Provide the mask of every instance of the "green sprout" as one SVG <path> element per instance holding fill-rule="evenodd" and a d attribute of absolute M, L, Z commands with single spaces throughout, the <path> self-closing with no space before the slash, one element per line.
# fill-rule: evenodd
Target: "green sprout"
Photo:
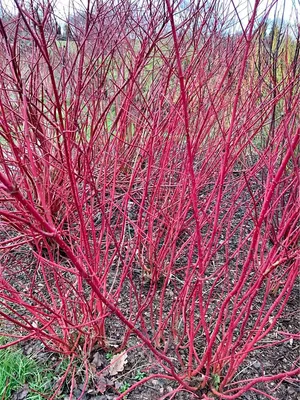
<path fill-rule="evenodd" d="M 124 382 L 120 388 L 120 393 L 124 393 L 127 389 L 129 389 L 131 385 L 127 382 Z"/>
<path fill-rule="evenodd" d="M 106 353 L 105 357 L 107 360 L 111 360 L 113 357 L 113 353 L 111 352 L 107 352 L 109 353 Z"/>
<path fill-rule="evenodd" d="M 221 382 L 220 376 L 217 374 L 212 374 L 212 381 L 213 387 L 217 390 L 219 390 L 220 380 Z"/>
<path fill-rule="evenodd" d="M 134 377 L 134 380 L 139 381 L 143 379 L 145 376 L 146 378 L 146 373 L 142 372 L 141 372 L 139 369 Z"/>

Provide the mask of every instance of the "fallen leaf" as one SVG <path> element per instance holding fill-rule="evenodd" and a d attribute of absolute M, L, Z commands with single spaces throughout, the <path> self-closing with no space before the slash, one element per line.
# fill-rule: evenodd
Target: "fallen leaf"
<path fill-rule="evenodd" d="M 124 366 L 127 362 L 127 353 L 125 350 L 124 352 L 117 354 L 116 355 L 112 357 L 109 370 L 111 376 L 117 375 L 118 373 L 123 371 L 124 370 Z"/>
<path fill-rule="evenodd" d="M 27 386 L 26 384 L 14 394 L 12 398 L 14 400 L 24 400 L 26 399 L 29 392 L 28 384 Z"/>
<path fill-rule="evenodd" d="M 100 353 L 98 352 L 96 352 L 93 357 L 92 363 L 96 368 L 100 368 L 103 364 L 103 359 Z"/>
<path fill-rule="evenodd" d="M 102 375 L 98 375 L 96 381 L 96 385 L 98 392 L 100 392 L 102 394 L 106 391 L 107 383 L 105 377 L 101 374 Z"/>

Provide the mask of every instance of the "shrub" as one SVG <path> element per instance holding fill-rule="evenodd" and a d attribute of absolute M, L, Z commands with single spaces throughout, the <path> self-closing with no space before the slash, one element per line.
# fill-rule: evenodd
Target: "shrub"
<path fill-rule="evenodd" d="M 235 399 L 258 383 L 295 375 L 299 371 L 296 367 L 275 376 L 264 376 L 244 382 L 232 382 L 240 367 L 250 353 L 264 346 L 264 339 L 273 332 L 284 310 L 297 278 L 299 263 L 299 138 L 299 37 L 282 30 L 287 43 L 293 42 L 268 56 L 262 50 L 262 34 L 269 10 L 259 17 L 257 0 L 246 26 L 234 32 L 233 17 L 221 11 L 219 2 L 184 3 L 167 1 L 142 8 L 139 2 L 91 3 L 64 21 L 69 30 L 65 41 L 57 39 L 57 24 L 52 3 L 24 5 L 16 1 L 17 13 L 2 18 L 0 24 L 1 43 L 0 140 L 1 235 L 2 239 L 0 316 L 17 327 L 15 342 L 36 337 L 49 348 L 67 354 L 88 356 L 96 345 L 108 349 L 112 338 L 108 335 L 113 325 L 122 327 L 120 349 L 126 348 L 131 333 L 150 350 L 163 370 L 160 376 L 177 381 L 179 390 L 196 392 L 205 399 L 209 391 L 222 398 Z M 298 337 L 288 332 L 283 332 L 270 345 Z M 280 70 L 274 81 L 274 66 Z M 152 379 L 149 375 L 136 384 Z"/>

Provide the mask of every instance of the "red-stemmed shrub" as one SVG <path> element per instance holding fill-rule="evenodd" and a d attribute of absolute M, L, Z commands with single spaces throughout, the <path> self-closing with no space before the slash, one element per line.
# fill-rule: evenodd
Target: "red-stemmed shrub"
<path fill-rule="evenodd" d="M 240 368 L 249 355 L 257 350 L 299 337 L 295 332 L 274 332 L 295 285 L 299 267 L 300 208 L 299 193 L 299 34 L 274 23 L 270 32 L 267 28 L 268 9 L 261 15 L 257 0 L 246 24 L 238 25 L 238 12 L 226 13 L 219 2 L 172 2 L 159 3 L 93 2 L 64 19 L 50 2 L 15 3 L 15 12 L 3 14 L 0 23 L 0 145 L 0 229 L 1 239 L 0 316 L 10 326 L 15 326 L 14 343 L 31 338 L 39 339 L 50 349 L 74 356 L 88 356 L 96 346 L 108 349 L 116 334 L 120 351 L 127 348 L 131 334 L 154 355 L 162 370 L 143 379 L 122 395 L 157 375 L 178 382 L 174 395 L 184 389 L 204 399 L 215 396 L 234 400 L 247 390 L 260 391 L 255 385 L 294 376 L 300 371 L 295 364 L 290 371 L 238 381 Z"/>

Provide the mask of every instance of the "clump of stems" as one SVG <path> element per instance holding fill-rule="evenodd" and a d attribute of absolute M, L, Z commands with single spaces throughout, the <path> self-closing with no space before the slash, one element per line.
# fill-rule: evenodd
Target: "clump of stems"
<path fill-rule="evenodd" d="M 256 0 L 246 22 L 236 8 L 224 8 L 221 1 L 173 2 L 169 0 L 154 2 L 90 2 L 64 17 L 50 1 L 24 3 L 15 0 L 15 11 L 3 10 L 0 20 L 0 269 L 0 318 L 15 327 L 14 343 L 29 339 L 40 339 L 48 348 L 73 356 L 88 356 L 97 345 L 107 350 L 114 339 L 112 326 L 121 326 L 120 349 L 127 348 L 131 334 L 154 355 L 163 372 L 143 379 L 120 396 L 124 397 L 130 390 L 156 376 L 176 381 L 178 386 L 174 394 L 183 389 L 206 399 L 210 393 L 225 399 L 236 399 L 248 390 L 258 391 L 257 384 L 295 376 L 300 370 L 295 366 L 281 374 L 237 381 L 238 372 L 251 352 L 300 336 L 294 332 L 280 332 L 275 339 L 272 335 L 297 282 L 300 237 L 299 64 L 300 34 L 291 26 L 285 26 L 276 13 L 270 29 L 268 17 L 270 9 L 261 10 L 260 0 Z"/>

